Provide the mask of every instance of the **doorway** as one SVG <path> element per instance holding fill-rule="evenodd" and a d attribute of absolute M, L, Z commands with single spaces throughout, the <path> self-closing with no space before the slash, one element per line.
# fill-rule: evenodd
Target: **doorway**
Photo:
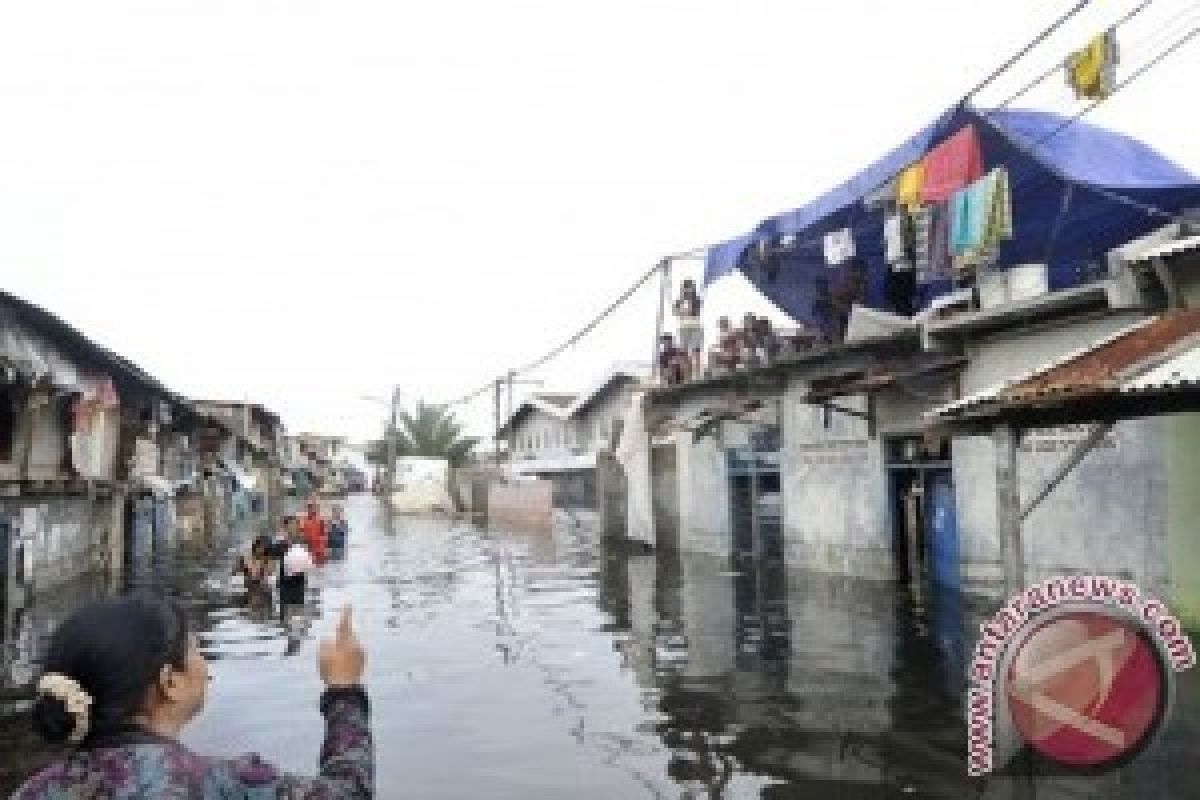
<path fill-rule="evenodd" d="M 736 617 L 736 634 L 739 660 L 752 660 L 765 667 L 785 666 L 790 647 L 790 632 L 787 617 L 787 582 L 783 522 L 783 498 L 780 465 L 780 430 L 778 426 L 762 426 L 751 433 L 747 447 L 728 450 L 727 458 L 731 514 L 731 569 L 734 574 L 734 594 Z"/>
<path fill-rule="evenodd" d="M 902 582 L 915 586 L 927 583 L 942 588 L 956 590 L 960 587 L 959 566 L 959 539 L 953 473 L 951 466 L 950 443 L 947 438 L 895 437 L 887 440 L 885 450 L 889 488 L 893 550 L 898 568 L 897 575 Z"/>

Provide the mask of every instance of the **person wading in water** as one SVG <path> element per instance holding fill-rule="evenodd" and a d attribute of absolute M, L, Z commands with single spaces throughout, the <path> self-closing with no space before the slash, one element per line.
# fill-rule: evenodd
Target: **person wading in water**
<path fill-rule="evenodd" d="M 240 556 L 232 574 L 244 576 L 248 591 L 260 591 L 269 590 L 273 565 L 272 561 L 270 540 L 265 536 L 258 536 L 253 541 L 249 554 L 244 554 Z"/>
<path fill-rule="evenodd" d="M 280 561 L 280 571 L 278 581 L 280 606 L 304 604 L 307 574 L 314 568 L 314 562 L 307 543 L 299 528 L 297 520 L 293 517 L 289 517 L 286 524 L 290 542 Z"/>
<path fill-rule="evenodd" d="M 369 798 L 374 795 L 374 754 L 367 695 L 362 685 L 366 655 L 354 632 L 349 608 L 344 609 L 334 638 L 321 643 L 317 664 L 325 687 L 318 704 L 325 719 L 325 738 L 320 753 L 318 778 L 287 775 L 254 754 L 228 760 L 197 755 L 178 742 L 178 734 L 202 709 L 209 681 L 208 668 L 179 606 L 153 595 L 139 594 L 87 605 L 73 614 L 53 634 L 43 663 L 32 714 L 35 730 L 50 742 L 69 746 L 68 754 L 33 775 L 13 796 L 15 800 L 64 800 L 68 798 L 199 798 L 299 798 L 305 800 Z"/>
<path fill-rule="evenodd" d="M 321 516 L 319 502 L 314 498 L 309 500 L 305 516 L 301 519 L 300 528 L 306 541 L 314 563 L 318 565 L 325 563 L 327 556 L 327 527 L 325 521 Z"/>

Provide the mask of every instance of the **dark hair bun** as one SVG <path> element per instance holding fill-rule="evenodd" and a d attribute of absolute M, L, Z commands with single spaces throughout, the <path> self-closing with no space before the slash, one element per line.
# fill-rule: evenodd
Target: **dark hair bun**
<path fill-rule="evenodd" d="M 34 702 L 32 713 L 33 725 L 36 732 L 49 743 L 56 744 L 65 743 L 75 728 L 76 720 L 68 711 L 65 704 L 57 698 L 40 692 Z"/>

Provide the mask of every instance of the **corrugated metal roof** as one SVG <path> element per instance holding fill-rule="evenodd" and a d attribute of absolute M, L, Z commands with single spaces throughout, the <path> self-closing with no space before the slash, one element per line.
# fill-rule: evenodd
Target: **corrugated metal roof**
<path fill-rule="evenodd" d="M 1094 343 L 1056 359 L 1029 372 L 929 412 L 926 416 L 932 419 L 945 419 L 986 413 L 989 407 L 1027 405 L 1056 397 L 1077 396 L 1107 392 L 1139 391 L 1200 383 L 1200 310 L 1172 312 L 1140 321 Z"/>
<path fill-rule="evenodd" d="M 979 406 L 999 402 L 1003 393 L 1008 389 L 1053 368 L 1070 361 L 1094 349 L 1137 330 L 1153 321 L 1153 318 L 1145 318 L 1083 347 L 1078 348 L 1033 369 L 1018 374 L 1007 380 L 990 386 L 926 413 L 926 417 L 949 417 L 958 416 Z"/>
<path fill-rule="evenodd" d="M 1167 242 L 1147 249 L 1130 258 L 1129 262 L 1134 264 L 1147 262 L 1155 258 L 1164 258 L 1184 253 L 1200 251 L 1200 235 Z"/>
<path fill-rule="evenodd" d="M 1190 347 L 1167 361 L 1139 376 L 1125 381 L 1121 387 L 1122 391 L 1131 392 L 1152 391 L 1175 388 L 1193 387 L 1200 386 L 1200 342 L 1193 342 Z"/>

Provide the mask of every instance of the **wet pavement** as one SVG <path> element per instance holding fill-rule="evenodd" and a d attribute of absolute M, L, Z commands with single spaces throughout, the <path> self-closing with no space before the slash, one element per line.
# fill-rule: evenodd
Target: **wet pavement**
<path fill-rule="evenodd" d="M 1056 776 L 1027 762 L 1009 776 L 967 780 L 960 706 L 964 664 L 976 615 L 954 598 L 926 597 L 916 603 L 895 586 L 750 567 L 672 552 L 630 553 L 603 546 L 583 515 L 563 516 L 552 533 L 488 533 L 451 520 L 401 518 L 387 531 L 373 497 L 353 497 L 347 503 L 353 531 L 349 551 L 311 582 L 307 605 L 284 614 L 267 604 L 248 604 L 227 578 L 236 542 L 209 554 L 183 553 L 134 581 L 158 584 L 187 604 L 213 672 L 208 707 L 184 735 L 187 744 L 212 755 L 257 751 L 289 770 L 313 772 L 322 731 L 317 708 L 316 641 L 330 630 L 338 609 L 349 601 L 370 656 L 369 680 L 377 745 L 379 796 L 431 798 L 963 798 L 1200 798 L 1200 780 L 1190 768 L 1200 737 L 1200 688 L 1192 672 L 1179 685 L 1171 725 L 1151 749 L 1121 771 L 1097 777 Z M 71 605 L 106 588 L 83 584 L 45 598 L 8 627 L 0 673 L 0 795 L 49 755 L 29 734 L 22 708 L 43 638 Z"/>

